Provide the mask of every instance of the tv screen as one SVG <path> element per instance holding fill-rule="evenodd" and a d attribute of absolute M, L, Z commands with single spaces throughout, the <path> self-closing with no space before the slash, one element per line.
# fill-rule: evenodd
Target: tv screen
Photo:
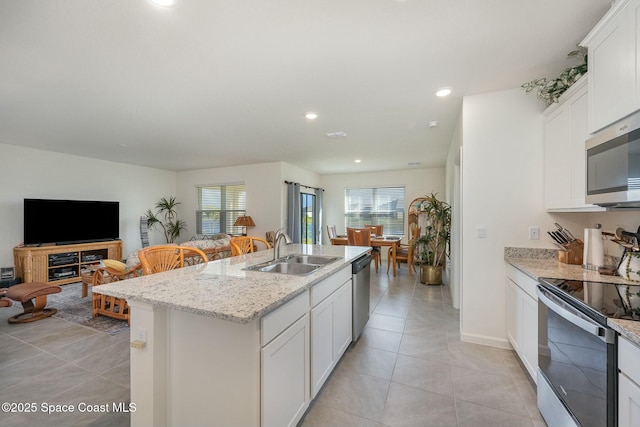
<path fill-rule="evenodd" d="M 119 238 L 119 202 L 109 201 L 63 200 L 40 199 L 24 199 L 24 245 L 43 244 L 60 244 L 115 240 Z"/>

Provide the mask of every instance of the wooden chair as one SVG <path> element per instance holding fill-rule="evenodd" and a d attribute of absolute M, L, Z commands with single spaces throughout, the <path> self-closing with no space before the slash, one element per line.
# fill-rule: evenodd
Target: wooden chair
<path fill-rule="evenodd" d="M 363 226 L 366 228 L 370 228 L 373 235 L 374 234 L 376 236 L 381 236 L 383 235 L 383 231 L 384 225 L 367 225 Z"/>
<path fill-rule="evenodd" d="M 329 240 L 332 244 L 334 244 L 333 239 L 335 239 L 337 236 L 336 226 L 335 225 L 331 226 L 327 225 L 327 232 Z"/>
<path fill-rule="evenodd" d="M 265 250 L 272 248 L 268 241 L 264 239 L 259 237 L 247 236 L 242 236 L 240 237 L 233 237 L 230 241 L 232 256 L 236 256 L 255 252 L 258 250 L 256 244 L 257 243 L 265 245 Z"/>
<path fill-rule="evenodd" d="M 371 228 L 347 228 L 347 240 L 349 246 L 367 246 L 371 247 Z M 380 251 L 373 248 L 370 253 L 373 259 L 376 273 L 378 272 L 378 268 L 380 260 Z"/>
<path fill-rule="evenodd" d="M 417 239 L 419 239 L 421 231 L 421 228 L 415 224 L 411 224 L 411 238 L 408 245 L 399 245 L 399 247 L 396 247 L 396 259 L 398 267 L 400 267 L 400 262 L 402 261 L 407 262 L 410 276 L 412 276 L 415 268 L 414 262 L 414 244 Z M 392 250 L 394 250 L 393 246 L 389 248 L 388 255 L 388 262 L 387 273 L 389 272 L 390 264 L 392 257 Z"/>
<path fill-rule="evenodd" d="M 130 309 L 125 299 L 115 297 L 92 292 L 92 310 L 93 318 L 103 315 L 109 317 L 122 320 L 126 320 L 130 325 Z M 120 270 L 109 267 L 102 267 L 97 269 L 94 273 L 92 279 L 92 288 L 98 286 L 143 275 L 141 263 L 129 269 L 124 270 Z"/>
<path fill-rule="evenodd" d="M 141 249 L 138 255 L 144 275 L 148 275 L 196 264 L 207 263 L 208 259 L 207 255 L 201 250 L 193 247 L 170 245 L 158 245 Z"/>

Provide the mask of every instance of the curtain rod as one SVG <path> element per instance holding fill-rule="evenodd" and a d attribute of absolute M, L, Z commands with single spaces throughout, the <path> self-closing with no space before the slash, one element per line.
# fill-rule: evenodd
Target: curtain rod
<path fill-rule="evenodd" d="M 316 190 L 320 190 L 325 191 L 323 188 L 314 187 L 301 184 L 298 184 L 302 187 L 308 188 Z M 284 183 L 287 184 L 295 184 L 295 182 L 293 182 L 285 180 Z"/>

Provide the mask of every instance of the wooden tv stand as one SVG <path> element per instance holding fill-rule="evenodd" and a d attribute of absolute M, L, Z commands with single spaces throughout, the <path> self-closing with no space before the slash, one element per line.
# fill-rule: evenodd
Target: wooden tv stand
<path fill-rule="evenodd" d="M 122 260 L 122 240 L 113 241 L 60 245 L 14 247 L 14 263 L 17 277 L 21 277 L 24 282 L 41 282 L 59 285 L 77 282 L 81 282 L 81 272 L 89 266 L 99 263 L 101 259 L 109 259 Z"/>

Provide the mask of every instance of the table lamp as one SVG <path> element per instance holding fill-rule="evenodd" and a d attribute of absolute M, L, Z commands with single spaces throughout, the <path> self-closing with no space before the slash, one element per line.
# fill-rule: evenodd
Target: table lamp
<path fill-rule="evenodd" d="M 246 227 L 253 226 L 255 226 L 255 224 L 251 217 L 252 216 L 239 216 L 234 223 L 234 226 L 239 226 L 244 227 L 244 231 L 242 235 L 245 236 L 247 235 L 246 231 Z"/>

